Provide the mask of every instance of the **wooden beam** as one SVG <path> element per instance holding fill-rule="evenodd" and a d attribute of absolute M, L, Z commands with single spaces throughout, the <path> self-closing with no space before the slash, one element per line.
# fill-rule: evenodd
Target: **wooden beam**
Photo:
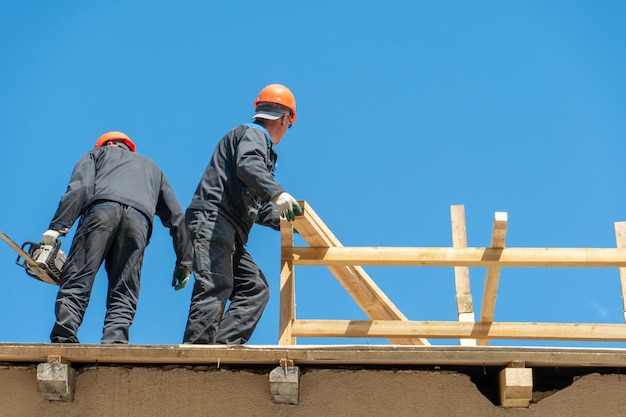
<path fill-rule="evenodd" d="M 296 317 L 295 314 L 295 276 L 293 262 L 285 256 L 281 255 L 280 282 L 279 319 L 279 338 L 278 343 L 281 345 L 291 345 L 296 343 L 296 339 L 292 335 L 291 330 L 291 326 Z M 292 248 L 294 243 L 293 236 L 293 226 L 287 221 L 281 219 L 280 225 L 281 241 L 281 254 L 288 248 Z"/>
<path fill-rule="evenodd" d="M 501 268 L 496 266 L 487 267 L 485 278 L 483 293 L 480 321 L 488 323 L 493 322 L 494 316 L 497 293 Z M 490 248 L 495 249 L 501 249 L 505 247 L 506 236 L 508 221 L 508 215 L 504 212 L 495 212 Z M 478 345 L 489 345 L 489 339 L 481 339 Z"/>
<path fill-rule="evenodd" d="M 401 312 L 360 266 L 356 265 L 326 265 L 331 272 L 370 319 L 397 320 L 408 321 L 407 317 Z M 295 217 L 293 226 L 304 240 L 312 247 L 331 248 L 339 248 L 343 247 L 340 242 L 305 201 L 299 201 L 304 214 Z M 429 345 L 428 340 L 417 338 L 401 339 L 390 340 L 391 343 L 400 344 Z M 290 259 L 289 249 L 284 246 L 282 255 L 286 261 Z"/>
<path fill-rule="evenodd" d="M 37 386 L 44 399 L 52 401 L 62 401 L 69 402 L 73 402 L 76 382 L 76 371 L 67 361 L 55 356 L 48 356 L 48 362 L 37 364 Z"/>
<path fill-rule="evenodd" d="M 313 266 L 334 266 L 349 265 L 372 266 L 453 266 L 465 265 L 472 267 L 626 267 L 626 248 L 506 248 L 502 249 L 482 248 L 426 248 L 404 247 L 343 247 L 327 248 L 313 247 L 309 248 L 295 247 L 282 255 L 294 260 L 294 265 Z"/>
<path fill-rule="evenodd" d="M 503 407 L 528 407 L 532 399 L 533 383 L 532 369 L 528 368 L 523 368 L 509 367 L 500 371 L 499 376 L 499 391 L 500 405 Z"/>
<path fill-rule="evenodd" d="M 458 322 L 475 322 L 470 283 L 469 271 L 469 267 L 465 266 L 454 266 L 456 297 Z M 467 238 L 465 213 L 463 205 L 451 205 L 452 242 L 454 248 L 467 248 Z M 460 344 L 464 346 L 476 346 L 476 339 L 460 339 Z"/>
<path fill-rule="evenodd" d="M 292 330 L 294 335 L 310 337 L 347 337 L 370 338 L 377 337 L 381 338 L 402 337 L 502 339 L 547 340 L 558 340 L 616 342 L 626 341 L 626 324 L 590 324 L 511 322 L 485 323 L 449 322 L 439 321 L 412 321 L 408 322 L 376 320 L 372 321 L 342 320 L 297 320 L 293 323 Z"/>
<path fill-rule="evenodd" d="M 626 222 L 615 222 L 614 224 L 616 243 L 617 248 L 626 248 Z M 619 269 L 620 283 L 622 294 L 623 310 L 625 322 L 626 320 L 626 267 L 620 267 Z"/>
<path fill-rule="evenodd" d="M 484 347 L 444 346 L 414 346 L 381 344 L 357 345 L 295 345 L 289 346 L 267 345 L 112 345 L 91 344 L 7 343 L 3 341 L 0 345 L 0 362 L 14 365 L 41 363 L 50 355 L 59 355 L 73 364 L 152 364 L 156 365 L 185 364 L 217 367 L 228 364 L 241 366 L 250 365 L 275 365 L 285 358 L 289 358 L 295 365 L 306 364 L 315 366 L 326 365 L 436 365 L 507 366 L 513 361 L 523 361 L 526 367 L 609 367 L 622 368 L 626 362 L 626 350 L 614 348 L 577 348 L 494 346 Z"/>

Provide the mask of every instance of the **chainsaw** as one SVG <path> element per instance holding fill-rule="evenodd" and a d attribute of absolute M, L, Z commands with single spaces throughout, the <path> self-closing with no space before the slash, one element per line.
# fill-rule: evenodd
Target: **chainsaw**
<path fill-rule="evenodd" d="M 24 268 L 27 275 L 31 277 L 50 284 L 59 285 L 61 280 L 61 272 L 67 258 L 66 254 L 60 249 L 61 245 L 61 241 L 57 239 L 54 243 L 50 245 L 31 242 L 25 242 L 21 247 L 8 237 L 5 233 L 0 232 L 0 238 L 12 247 L 18 254 L 16 262 L 17 265 Z"/>

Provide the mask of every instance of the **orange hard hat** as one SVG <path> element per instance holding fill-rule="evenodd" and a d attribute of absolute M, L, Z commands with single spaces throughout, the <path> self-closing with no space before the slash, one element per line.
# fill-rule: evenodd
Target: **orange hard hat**
<path fill-rule="evenodd" d="M 259 103 L 273 103 L 282 105 L 288 108 L 291 112 L 290 122 L 295 124 L 296 118 L 296 104 L 295 97 L 289 89 L 283 85 L 279 84 L 270 84 L 262 89 L 254 103 L 255 109 Z"/>
<path fill-rule="evenodd" d="M 124 142 L 132 152 L 136 152 L 136 146 L 134 142 L 125 134 L 121 132 L 116 131 L 112 131 L 106 133 L 99 137 L 95 144 L 94 148 L 98 148 L 104 146 L 108 141 L 118 140 Z"/>

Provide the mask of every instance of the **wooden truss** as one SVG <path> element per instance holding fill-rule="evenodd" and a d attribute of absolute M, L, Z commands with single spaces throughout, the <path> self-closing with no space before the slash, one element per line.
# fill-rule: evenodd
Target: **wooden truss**
<path fill-rule="evenodd" d="M 604 341 L 626 341 L 626 324 L 536 323 L 510 322 L 493 322 L 500 272 L 502 267 L 619 267 L 622 300 L 626 300 L 626 222 L 615 223 L 616 248 L 505 248 L 508 219 L 506 213 L 500 212 L 495 213 L 490 247 L 468 248 L 467 244 L 464 209 L 462 205 L 451 206 L 452 238 L 453 243 L 451 248 L 419 247 L 344 247 L 305 201 L 299 201 L 304 212 L 292 222 L 281 220 L 281 255 L 279 345 L 295 345 L 297 337 L 348 337 L 387 338 L 392 344 L 417 345 L 429 345 L 428 338 L 458 338 L 461 345 L 488 345 L 491 339 Z M 362 266 L 448 266 L 454 268 L 458 321 L 411 321 L 401 312 L 365 272 Z M 371 320 L 297 320 L 295 312 L 295 266 L 326 266 Z M 475 321 L 469 278 L 469 267 L 486 267 L 485 282 L 479 321 Z M 309 246 L 294 247 L 294 228 Z M 626 321 L 626 303 L 624 307 Z"/>

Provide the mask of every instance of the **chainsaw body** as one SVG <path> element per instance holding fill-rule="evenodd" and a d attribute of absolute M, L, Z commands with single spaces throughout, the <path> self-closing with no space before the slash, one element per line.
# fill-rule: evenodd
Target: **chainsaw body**
<path fill-rule="evenodd" d="M 60 250 L 60 241 L 58 240 L 52 245 L 37 244 L 32 242 L 26 242 L 22 247 L 40 267 L 47 269 L 49 273 L 48 275 L 52 274 L 51 278 L 56 282 L 60 281 L 61 272 L 67 258 L 65 253 Z M 25 266 L 26 272 L 31 276 L 35 275 L 26 264 Z"/>
<path fill-rule="evenodd" d="M 67 257 L 65 253 L 60 250 L 61 243 L 58 239 L 54 244 L 50 245 L 39 244 L 32 242 L 25 242 L 21 248 L 28 255 L 30 259 L 24 256 L 19 256 L 15 263 L 24 268 L 28 276 L 53 284 L 59 284 L 61 279 L 61 273 Z"/>
<path fill-rule="evenodd" d="M 61 245 L 61 241 L 57 239 L 53 245 L 45 245 L 32 242 L 27 242 L 20 246 L 8 236 L 4 233 L 0 231 L 0 239 L 6 242 L 18 255 L 16 264 L 24 269 L 28 276 L 53 285 L 59 285 L 61 280 L 61 273 L 67 257 L 65 253 L 60 250 Z"/>

